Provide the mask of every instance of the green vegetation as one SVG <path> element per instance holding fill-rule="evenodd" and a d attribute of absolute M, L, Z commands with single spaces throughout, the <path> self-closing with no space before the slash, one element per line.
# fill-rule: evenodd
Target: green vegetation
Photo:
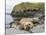
<path fill-rule="evenodd" d="M 16 17 L 19 17 L 22 16 L 23 17 L 23 16 L 27 16 L 27 15 L 29 16 L 30 15 L 29 13 L 27 14 L 27 13 L 24 12 L 27 12 L 28 9 L 28 13 L 30 9 L 30 12 L 34 10 L 37 11 L 44 8 L 44 3 L 29 3 L 29 2 L 23 2 L 23 3 L 18 4 L 16 6 L 15 5 L 13 9 L 11 14 L 13 17 L 17 16 Z M 28 14 L 29 14 L 29 15 Z"/>

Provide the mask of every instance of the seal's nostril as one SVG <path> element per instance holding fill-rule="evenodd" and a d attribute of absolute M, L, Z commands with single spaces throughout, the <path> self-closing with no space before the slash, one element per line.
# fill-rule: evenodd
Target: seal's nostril
<path fill-rule="evenodd" d="M 29 25 L 30 25 L 30 24 L 29 23 Z"/>

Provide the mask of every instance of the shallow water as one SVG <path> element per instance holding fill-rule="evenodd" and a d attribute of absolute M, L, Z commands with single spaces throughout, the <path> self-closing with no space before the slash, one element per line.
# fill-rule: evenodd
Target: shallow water
<path fill-rule="evenodd" d="M 11 26 L 9 25 L 13 20 L 13 18 L 9 15 L 6 14 L 6 21 L 5 25 L 6 23 L 6 28 L 9 28 Z"/>
<path fill-rule="evenodd" d="M 12 16 L 6 14 L 6 24 L 8 24 L 13 21 L 13 20 Z"/>

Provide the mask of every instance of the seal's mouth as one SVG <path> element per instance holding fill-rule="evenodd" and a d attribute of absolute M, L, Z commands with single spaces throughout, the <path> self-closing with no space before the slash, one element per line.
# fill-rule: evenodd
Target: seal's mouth
<path fill-rule="evenodd" d="M 28 31 L 30 30 L 30 27 L 28 25 L 25 30 Z"/>

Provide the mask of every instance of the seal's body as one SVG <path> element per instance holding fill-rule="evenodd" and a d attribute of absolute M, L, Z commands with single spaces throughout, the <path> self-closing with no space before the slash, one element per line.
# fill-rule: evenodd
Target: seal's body
<path fill-rule="evenodd" d="M 24 30 L 28 30 L 33 27 L 33 25 L 32 20 L 33 22 L 32 18 L 22 18 L 19 23 L 20 23 L 20 28 L 22 29 L 23 27 Z"/>

